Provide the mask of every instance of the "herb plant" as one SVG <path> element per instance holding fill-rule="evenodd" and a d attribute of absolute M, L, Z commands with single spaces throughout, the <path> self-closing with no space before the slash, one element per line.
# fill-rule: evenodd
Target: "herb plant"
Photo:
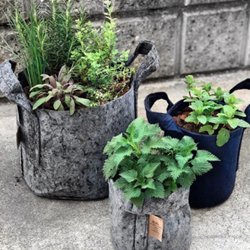
<path fill-rule="evenodd" d="M 216 90 L 212 88 L 212 83 L 206 84 L 205 82 L 200 89 L 196 89 L 196 82 L 193 77 L 190 75 L 185 77 L 185 81 L 187 85 L 187 91 L 189 92 L 189 96 L 185 96 L 185 101 L 190 103 L 189 107 L 192 111 L 189 116 L 185 120 L 186 122 L 193 123 L 200 127 L 198 132 L 204 132 L 210 135 L 217 134 L 216 144 L 220 147 L 229 141 L 230 137 L 230 130 L 236 129 L 238 127 L 243 127 L 245 128 L 250 126 L 247 122 L 240 118 L 247 116 L 242 112 L 240 111 L 236 105 L 244 101 L 235 97 L 234 95 L 226 91 L 222 91 L 221 87 L 216 89 Z"/>
<path fill-rule="evenodd" d="M 92 90 L 87 89 L 82 86 L 78 84 L 74 84 L 71 75 L 68 71 L 66 66 L 63 66 L 60 71 L 57 77 L 51 76 L 44 74 L 40 75 L 43 77 L 44 84 L 40 84 L 35 86 L 30 89 L 31 93 L 30 94 L 30 98 L 37 99 L 33 107 L 34 110 L 43 104 L 48 102 L 52 103 L 55 110 L 63 111 L 68 108 L 70 111 L 70 115 L 74 114 L 76 108 L 76 104 L 79 106 L 83 106 L 87 107 L 90 106 L 90 101 L 87 99 L 79 96 L 85 93 Z"/>
<path fill-rule="evenodd" d="M 134 69 L 125 67 L 129 51 L 124 51 L 119 54 L 116 48 L 116 40 L 117 42 L 115 19 L 111 16 L 113 9 L 110 1 L 105 1 L 106 12 L 105 13 L 106 19 L 104 23 L 100 28 L 96 28 L 93 23 L 87 20 L 85 13 L 82 11 L 78 20 L 73 19 L 71 15 L 72 5 L 73 0 L 67 0 L 65 4 L 58 0 L 50 0 L 50 7 L 45 15 L 46 19 L 42 17 L 38 18 L 37 8 L 32 1 L 29 21 L 25 20 L 19 10 L 15 6 L 15 16 L 11 15 L 8 19 L 13 29 L 17 31 L 17 40 L 23 55 L 19 58 L 23 66 L 25 75 L 29 85 L 31 93 L 30 97 L 35 100 L 34 109 L 42 105 L 50 109 L 52 103 L 55 110 L 63 110 L 68 107 L 70 108 L 72 115 L 75 110 L 75 104 L 91 107 L 95 107 L 104 104 L 121 96 L 127 92 L 130 88 L 130 82 Z M 64 65 L 70 68 L 71 76 L 70 83 L 64 84 L 60 80 L 55 82 L 54 78 L 48 75 L 55 75 L 60 69 Z M 78 95 L 83 95 L 84 90 L 84 101 Z M 47 75 L 44 79 L 40 75 Z M 72 82 L 78 82 L 77 86 Z M 7 45 L 6 49 L 11 50 Z M 46 83 L 42 83 L 45 79 Z"/>
<path fill-rule="evenodd" d="M 45 72 L 46 66 L 46 57 L 45 46 L 47 39 L 48 35 L 46 34 L 45 23 L 44 19 L 38 20 L 36 7 L 32 1 L 29 18 L 29 22 L 28 24 L 20 11 L 19 11 L 17 7 L 13 7 L 14 9 L 14 14 L 6 15 L 8 21 L 13 30 L 15 30 L 17 34 L 17 43 L 19 46 L 19 50 L 22 51 L 22 55 L 18 56 L 10 47 L 5 41 L 6 47 L 2 47 L 8 50 L 21 62 L 25 74 L 30 87 L 34 86 L 38 84 L 42 84 L 42 80 L 40 75 Z M 2 38 L 4 42 L 4 38 Z"/>
<path fill-rule="evenodd" d="M 51 5 L 46 14 L 46 32 L 48 35 L 46 45 L 46 60 L 48 72 L 51 74 L 57 73 L 64 64 L 68 66 L 72 64 L 71 59 L 71 53 L 77 44 L 77 40 L 75 36 L 75 19 L 74 21 L 71 14 L 72 8 L 72 0 L 67 0 L 66 2 L 60 1 L 60 6 L 58 0 L 51 0 Z M 80 15 L 84 17 L 84 12 L 81 12 Z"/>
<path fill-rule="evenodd" d="M 74 62 L 74 73 L 80 78 L 83 85 L 94 87 L 97 91 L 92 93 L 89 97 L 93 102 L 92 106 L 98 106 L 102 102 L 107 102 L 117 98 L 129 88 L 130 79 L 134 70 L 125 67 L 125 61 L 127 61 L 129 51 L 124 51 L 119 56 L 116 46 L 117 37 L 116 36 L 116 31 L 115 18 L 112 17 L 113 8 L 110 1 L 105 1 L 105 5 L 107 12 L 106 14 L 105 12 L 106 20 L 101 28 L 95 28 L 94 25 L 83 16 L 78 20 L 76 22 L 76 37 L 79 44 L 72 53 L 72 59 Z"/>
<path fill-rule="evenodd" d="M 110 178 L 114 179 L 114 186 L 123 191 L 125 200 L 129 200 L 138 207 L 140 208 L 145 198 L 164 198 L 168 196 L 173 192 L 177 191 L 179 187 L 189 188 L 195 179 L 197 175 L 201 175 L 212 169 L 212 164 L 208 161 L 218 161 L 219 159 L 208 151 L 197 149 L 197 145 L 192 138 L 185 136 L 180 140 L 169 137 L 160 137 L 161 130 L 157 124 L 153 125 L 149 125 L 143 118 L 138 118 L 130 124 L 125 133 L 115 137 L 105 146 L 104 153 L 108 155 L 103 168 L 106 180 Z"/>

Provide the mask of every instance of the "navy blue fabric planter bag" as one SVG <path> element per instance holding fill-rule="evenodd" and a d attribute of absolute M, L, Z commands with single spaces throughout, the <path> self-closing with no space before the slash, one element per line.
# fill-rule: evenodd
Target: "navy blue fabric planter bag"
<path fill-rule="evenodd" d="M 148 121 L 152 124 L 158 123 L 160 127 L 164 132 L 164 135 L 174 137 L 179 139 L 186 135 L 192 137 L 198 144 L 198 148 L 210 151 L 220 159 L 220 162 L 212 162 L 213 166 L 212 170 L 200 177 L 199 175 L 191 187 L 189 201 L 191 207 L 198 208 L 213 207 L 227 200 L 231 194 L 234 188 L 236 173 L 238 166 L 240 148 L 244 129 L 242 128 L 238 128 L 230 132 L 230 140 L 223 146 L 219 148 L 216 144 L 216 135 L 207 135 L 190 132 L 178 126 L 173 119 L 172 116 L 176 115 L 178 111 L 182 111 L 189 104 L 181 100 L 174 104 L 170 101 L 167 94 L 163 92 L 151 93 L 146 97 L 144 103 Z M 151 111 L 151 108 L 155 102 L 160 99 L 163 99 L 167 101 L 168 105 L 166 114 Z M 230 90 L 231 93 L 238 89 L 250 89 L 250 78 L 240 83 Z M 247 116 L 245 120 L 250 123 L 250 105 L 246 108 L 245 112 Z"/>

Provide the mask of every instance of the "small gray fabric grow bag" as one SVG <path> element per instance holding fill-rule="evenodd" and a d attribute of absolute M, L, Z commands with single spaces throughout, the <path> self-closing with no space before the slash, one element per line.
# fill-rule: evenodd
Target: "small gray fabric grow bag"
<path fill-rule="evenodd" d="M 148 41 L 144 41 L 137 46 L 135 52 L 130 56 L 126 65 L 129 66 L 139 54 L 144 54 L 146 57 L 132 83 L 131 89 L 124 95 L 113 101 L 95 108 L 88 108 L 78 109 L 74 115 L 70 116 L 69 111 L 57 111 L 42 109 L 32 110 L 32 103 L 28 101 L 18 80 L 13 72 L 15 66 L 13 62 L 6 61 L 0 65 L 0 89 L 9 99 L 17 104 L 17 121 L 20 144 L 19 148 L 22 172 L 24 179 L 28 185 L 35 194 L 51 198 L 84 200 L 104 198 L 108 196 L 108 186 L 104 178 L 102 170 L 105 158 L 102 153 L 106 144 L 112 137 L 125 131 L 128 125 L 136 118 L 137 110 L 136 106 L 137 100 L 137 91 L 141 82 L 149 75 L 156 70 L 159 64 L 158 55 L 154 44 Z"/>
<path fill-rule="evenodd" d="M 191 243 L 191 213 L 188 201 L 189 193 L 189 189 L 182 188 L 175 192 L 165 199 L 159 199 L 153 198 L 145 200 L 141 208 L 139 209 L 129 201 L 124 201 L 124 193 L 113 186 L 113 180 L 109 180 L 110 217 L 111 223 L 111 238 L 114 249 L 119 250 L 189 250 Z M 164 222 L 162 240 L 161 242 L 154 238 L 148 236 L 148 219 L 150 214 L 157 216 L 162 218 Z"/>

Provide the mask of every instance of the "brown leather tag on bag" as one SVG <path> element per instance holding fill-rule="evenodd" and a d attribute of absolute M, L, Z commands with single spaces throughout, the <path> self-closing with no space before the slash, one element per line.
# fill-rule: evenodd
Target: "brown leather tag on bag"
<path fill-rule="evenodd" d="M 148 235 L 159 240 L 161 242 L 162 242 L 163 226 L 163 219 L 162 219 L 158 217 L 153 215 L 149 215 L 149 222 L 148 231 Z"/>

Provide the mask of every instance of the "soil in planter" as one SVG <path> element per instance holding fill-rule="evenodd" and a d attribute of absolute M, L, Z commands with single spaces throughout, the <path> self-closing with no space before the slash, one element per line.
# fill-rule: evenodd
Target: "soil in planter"
<path fill-rule="evenodd" d="M 193 123 L 187 122 L 185 120 L 190 114 L 193 110 L 191 108 L 187 107 L 184 110 L 180 111 L 178 111 L 176 116 L 173 116 L 173 119 L 177 125 L 191 132 L 202 134 L 204 134 L 208 135 L 208 133 L 206 132 L 199 132 L 199 129 L 205 125 L 199 124 L 197 125 Z M 224 126 L 222 125 L 220 125 L 217 130 L 216 129 L 214 134 L 218 134 L 219 130 Z M 224 127 L 230 131 L 234 130 L 229 126 L 231 125 L 227 125 Z M 216 117 L 219 112 L 220 111 L 217 111 L 212 114 L 212 115 Z"/>
<path fill-rule="evenodd" d="M 130 90 L 131 86 L 132 76 L 131 79 L 125 79 L 125 80 L 121 78 L 119 83 L 114 86 L 112 93 L 114 96 L 114 92 L 117 97 L 120 97 L 124 95 Z M 37 102 L 35 101 L 37 100 L 29 97 L 30 93 L 30 87 L 29 87 L 26 79 L 23 79 L 23 84 L 21 84 L 24 92 L 27 97 L 27 99 L 33 103 Z M 53 105 L 56 100 L 57 99 L 53 98 L 47 102 L 42 104 L 43 107 L 47 109 L 54 110 L 54 109 Z M 87 98 L 86 94 L 85 93 L 81 94 L 77 94 L 77 92 L 75 92 L 75 95 L 82 98 Z M 108 102 L 104 100 L 100 100 L 99 103 L 100 106 L 105 104 Z M 65 105 L 64 104 L 64 109 L 67 110 L 69 110 L 69 108 Z M 124 87 L 122 86 L 124 81 L 125 83 L 126 81 L 126 86 Z M 84 108 L 86 106 L 81 106 L 81 108 Z M 45 96 L 41 96 L 41 98 L 43 97 Z M 24 77 L 24 76 L 25 75 L 21 76 Z M 112 101 L 111 99 L 110 101 Z"/>

